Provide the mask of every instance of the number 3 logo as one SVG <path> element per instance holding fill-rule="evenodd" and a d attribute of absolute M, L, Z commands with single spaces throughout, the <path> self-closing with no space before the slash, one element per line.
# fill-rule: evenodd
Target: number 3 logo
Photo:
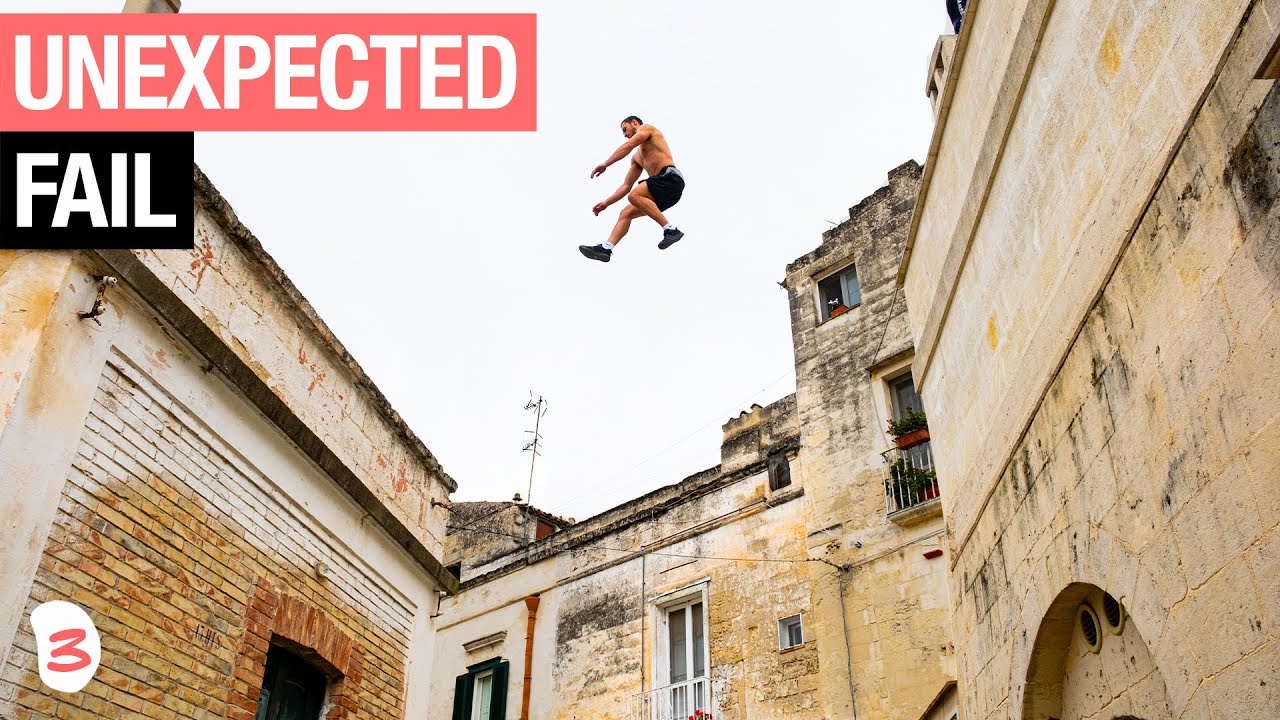
<path fill-rule="evenodd" d="M 60 692 L 79 692 L 91 681 L 98 667 L 101 656 L 100 636 L 88 614 L 77 605 L 62 601 L 52 601 L 40 605 L 32 611 L 30 620 L 37 640 L 39 671 L 42 682 L 49 687 Z"/>
<path fill-rule="evenodd" d="M 73 628 L 53 633 L 48 637 L 51 643 L 65 642 L 66 644 L 53 648 L 50 654 L 54 658 L 58 658 L 70 656 L 76 658 L 73 662 L 56 663 L 51 661 L 45 665 L 48 669 L 55 672 L 73 672 L 87 667 L 94 663 L 93 659 L 85 651 L 78 648 L 78 644 L 85 641 L 88 634 L 84 629 Z"/>

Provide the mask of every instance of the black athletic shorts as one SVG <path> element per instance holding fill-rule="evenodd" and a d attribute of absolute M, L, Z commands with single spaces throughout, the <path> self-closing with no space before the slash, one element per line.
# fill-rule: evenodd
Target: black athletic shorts
<path fill-rule="evenodd" d="M 664 211 L 675 205 L 681 198 L 685 183 L 680 171 L 673 166 L 666 166 L 660 172 L 641 181 L 648 184 L 649 191 L 660 211 Z"/>

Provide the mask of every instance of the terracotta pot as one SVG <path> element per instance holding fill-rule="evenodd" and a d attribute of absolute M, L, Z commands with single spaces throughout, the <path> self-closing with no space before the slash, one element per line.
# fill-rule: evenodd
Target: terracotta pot
<path fill-rule="evenodd" d="M 843 305 L 839 305 L 832 309 L 829 317 L 833 318 L 846 312 L 850 309 Z"/>
<path fill-rule="evenodd" d="M 923 502 L 936 498 L 938 495 L 938 489 L 935 483 L 931 483 L 922 490 L 920 497 L 920 501 Z"/>
<path fill-rule="evenodd" d="M 921 428 L 902 435 L 895 438 L 895 446 L 899 449 L 906 449 L 922 443 L 930 439 L 928 428 Z"/>

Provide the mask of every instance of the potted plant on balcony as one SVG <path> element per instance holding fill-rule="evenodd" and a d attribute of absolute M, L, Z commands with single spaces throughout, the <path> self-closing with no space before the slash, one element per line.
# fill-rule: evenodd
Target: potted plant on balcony
<path fill-rule="evenodd" d="M 903 500 L 914 499 L 916 503 L 926 501 L 937 497 L 937 483 L 936 472 L 930 469 L 914 467 L 905 457 L 900 457 L 890 465 L 890 477 L 898 492 Z"/>
<path fill-rule="evenodd" d="M 701 710 L 695 710 L 694 714 L 689 715 L 689 720 L 712 720 L 712 714 L 708 712 L 704 712 Z"/>
<path fill-rule="evenodd" d="M 926 414 L 922 411 L 918 411 L 908 408 L 905 416 L 898 420 L 889 420 L 889 433 L 894 436 L 896 448 L 905 449 L 922 443 L 930 439 Z"/>

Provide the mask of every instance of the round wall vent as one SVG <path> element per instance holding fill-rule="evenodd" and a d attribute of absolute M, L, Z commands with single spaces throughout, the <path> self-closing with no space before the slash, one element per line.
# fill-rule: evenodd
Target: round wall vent
<path fill-rule="evenodd" d="M 1088 604 L 1080 605 L 1079 614 L 1079 622 L 1083 637 L 1090 652 L 1096 653 L 1100 650 L 1102 638 L 1101 628 L 1097 614 Z"/>
<path fill-rule="evenodd" d="M 1125 618 L 1125 614 L 1122 606 L 1118 600 L 1108 593 L 1104 593 L 1102 600 L 1103 615 L 1107 624 L 1109 630 L 1115 634 L 1120 634 L 1123 630 Z"/>

